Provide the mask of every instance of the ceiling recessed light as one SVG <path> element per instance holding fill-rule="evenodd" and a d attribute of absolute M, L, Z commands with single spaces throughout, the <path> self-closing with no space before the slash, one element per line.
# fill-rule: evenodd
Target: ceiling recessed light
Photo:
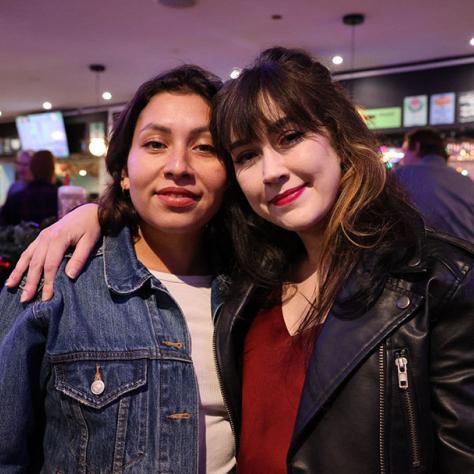
<path fill-rule="evenodd" d="M 87 171 L 84 169 L 82 169 L 78 171 L 79 175 L 83 177 L 87 175 Z"/>
<path fill-rule="evenodd" d="M 235 79 L 238 78 L 241 73 L 241 69 L 237 67 L 236 67 L 232 69 L 229 76 L 230 76 L 231 79 Z"/>
<path fill-rule="evenodd" d="M 0 110 L 0 118 L 2 116 L 2 112 Z"/>
<path fill-rule="evenodd" d="M 159 0 L 159 4 L 160 3 L 165 6 L 172 8 L 186 8 L 193 7 L 197 2 L 197 0 Z"/>
<path fill-rule="evenodd" d="M 112 98 L 112 94 L 110 92 L 106 91 L 102 94 L 102 98 L 105 100 L 111 100 Z"/>
<path fill-rule="evenodd" d="M 473 46 L 474 46 L 474 37 L 470 39 L 470 45 Z"/>
<path fill-rule="evenodd" d="M 52 104 L 50 102 L 46 101 L 42 104 L 43 109 L 47 110 L 51 110 L 52 108 Z"/>
<path fill-rule="evenodd" d="M 333 64 L 338 65 L 342 64 L 343 62 L 343 58 L 341 56 L 337 55 L 333 57 L 332 56 L 332 60 Z"/>

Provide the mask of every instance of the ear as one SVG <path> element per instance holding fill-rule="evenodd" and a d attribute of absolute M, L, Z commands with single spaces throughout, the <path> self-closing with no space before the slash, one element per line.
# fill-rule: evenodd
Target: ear
<path fill-rule="evenodd" d="M 124 170 L 122 170 L 121 182 L 120 182 L 122 190 L 123 191 L 128 191 L 130 188 L 130 184 L 128 176 L 127 171 L 125 168 Z"/>

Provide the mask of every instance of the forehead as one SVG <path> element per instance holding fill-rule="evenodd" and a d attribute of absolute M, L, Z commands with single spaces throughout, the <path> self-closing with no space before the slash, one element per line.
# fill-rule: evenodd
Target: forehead
<path fill-rule="evenodd" d="M 139 115 L 136 126 L 136 130 L 140 130 L 149 123 L 157 123 L 163 126 L 171 128 L 189 128 L 204 127 L 209 125 L 210 115 L 210 105 L 200 95 L 193 93 L 178 93 L 162 92 L 152 97 L 146 106 Z"/>

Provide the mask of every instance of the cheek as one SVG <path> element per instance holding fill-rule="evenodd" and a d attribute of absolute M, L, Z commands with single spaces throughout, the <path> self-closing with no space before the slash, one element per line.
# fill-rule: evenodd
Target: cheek
<path fill-rule="evenodd" d="M 341 170 L 340 165 L 338 162 L 333 171 L 330 182 L 330 191 L 333 196 L 337 195 L 340 187 L 342 173 Z"/>
<path fill-rule="evenodd" d="M 209 171 L 205 177 L 206 178 L 205 183 L 207 190 L 211 194 L 212 198 L 220 204 L 223 198 L 223 194 L 224 194 L 227 183 L 227 174 L 224 165 L 216 167 L 214 169 Z"/>
<path fill-rule="evenodd" d="M 235 171 L 236 178 L 238 185 L 241 189 L 246 198 L 253 208 L 256 202 L 261 191 L 261 180 L 259 180 L 257 174 L 252 167 L 248 167 L 248 168 Z"/>
<path fill-rule="evenodd" d="M 154 171 L 149 162 L 146 160 L 141 159 L 137 156 L 133 154 L 130 154 L 127 161 L 127 166 L 126 170 L 125 170 L 130 182 L 130 187 L 144 186 L 148 182 L 152 180 L 155 175 Z"/>

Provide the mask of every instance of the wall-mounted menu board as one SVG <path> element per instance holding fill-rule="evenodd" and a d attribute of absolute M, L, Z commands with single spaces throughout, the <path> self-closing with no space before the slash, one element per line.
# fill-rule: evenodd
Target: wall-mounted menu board
<path fill-rule="evenodd" d="M 474 63 L 455 66 L 448 66 L 406 72 L 390 73 L 352 79 L 341 80 L 341 84 L 347 88 L 356 102 L 362 107 L 364 111 L 373 109 L 377 110 L 390 109 L 401 107 L 403 111 L 401 124 L 397 127 L 393 124 L 384 129 L 402 130 L 407 128 L 421 126 L 453 126 L 474 127 Z M 378 126 L 371 128 L 383 129 Z"/>

